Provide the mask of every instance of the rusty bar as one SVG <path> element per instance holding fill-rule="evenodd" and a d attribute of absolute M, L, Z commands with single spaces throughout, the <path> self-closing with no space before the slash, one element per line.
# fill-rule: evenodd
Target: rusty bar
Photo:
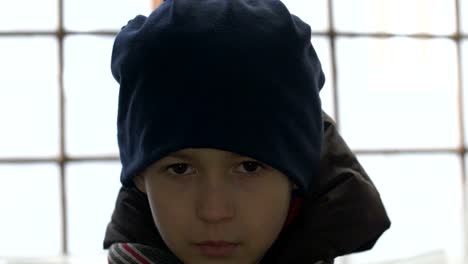
<path fill-rule="evenodd" d="M 67 207 L 66 192 L 65 157 L 65 115 L 64 82 L 63 78 L 64 60 L 64 20 L 63 0 L 58 0 L 58 27 L 57 31 L 58 45 L 58 50 L 59 66 L 58 70 L 59 94 L 59 125 L 60 145 L 58 162 L 60 174 L 59 182 L 61 215 L 61 240 L 62 244 L 61 253 L 63 255 L 68 255 L 68 250 Z"/>
<path fill-rule="evenodd" d="M 465 159 L 466 157 L 465 140 L 464 107 L 463 80 L 463 66 L 461 42 L 462 41 L 461 34 L 461 15 L 460 2 L 459 0 L 455 0 L 455 16 L 456 28 L 455 37 L 457 53 L 457 60 L 458 86 L 457 95 L 459 118 L 459 128 L 460 138 L 459 147 L 465 151 L 460 151 L 461 172 L 462 190 L 462 205 L 463 210 L 462 214 L 463 232 L 463 262 L 466 262 L 467 258 L 468 244 L 468 223 L 467 214 L 468 210 L 467 205 L 467 185 L 466 166 Z"/>
<path fill-rule="evenodd" d="M 353 148 L 352 151 L 357 154 L 362 155 L 400 155 L 423 154 L 456 154 L 461 155 L 468 152 L 467 147 L 461 147 L 457 148 L 402 148 L 388 149 L 384 148 L 378 149 L 363 149 Z M 84 156 L 66 156 L 63 160 L 64 163 L 77 162 L 119 162 L 120 160 L 118 155 L 88 155 Z M 0 157 L 0 164 L 8 164 L 15 163 L 19 164 L 38 163 L 48 163 L 55 162 L 59 163 L 61 162 L 60 158 L 54 157 L 46 157 L 42 158 L 32 157 L 24 157 L 12 158 Z"/>
<path fill-rule="evenodd" d="M 6 164 L 15 163 L 19 164 L 38 163 L 59 163 L 63 161 L 60 157 L 22 157 L 14 158 L 2 157 L 0 160 L 0 164 Z M 120 161 L 119 156 L 117 155 L 86 155 L 88 156 L 83 156 L 67 157 L 63 159 L 64 163 L 75 162 L 91 162 L 95 161 L 97 162 L 116 161 Z"/>
<path fill-rule="evenodd" d="M 468 150 L 460 148 L 413 148 L 403 149 L 352 149 L 353 153 L 360 155 L 405 155 L 426 154 L 459 154 Z"/>
<path fill-rule="evenodd" d="M 419 39 L 455 39 L 453 40 L 462 39 L 468 39 L 468 34 L 429 34 L 423 33 L 401 34 L 378 32 L 359 33 L 355 32 L 337 32 L 336 30 L 332 31 L 328 31 L 320 32 L 312 32 L 312 36 L 321 36 L 328 37 L 333 36 L 337 37 L 360 38 L 390 38 L 399 37 Z M 55 31 L 0 31 L 0 37 L 25 36 L 56 36 L 58 33 Z M 114 36 L 119 32 L 115 30 L 97 30 L 83 31 L 63 30 L 62 34 L 66 36 L 69 35 L 96 35 L 100 36 L 104 35 L 109 36 Z"/>
<path fill-rule="evenodd" d="M 43 36 L 51 36 L 55 37 L 60 34 L 65 36 L 70 35 L 96 35 L 100 36 L 104 35 L 109 36 L 114 36 L 119 32 L 117 31 L 108 30 L 96 31 L 67 31 L 63 30 L 59 32 L 57 31 L 18 31 L 12 32 L 6 31 L 8 32 L 0 32 L 0 37 L 22 37 Z"/>
<path fill-rule="evenodd" d="M 336 46 L 336 38 L 337 36 L 335 32 L 334 19 L 333 4 L 332 0 L 328 0 L 328 14 L 329 38 L 330 50 L 332 73 L 331 79 L 333 83 L 332 87 L 333 95 L 334 120 L 337 128 L 339 131 L 340 125 L 339 100 L 338 87 L 337 69 Z"/>
<path fill-rule="evenodd" d="M 331 77 L 333 84 L 332 83 L 333 99 L 334 119 L 336 127 L 339 131 L 340 127 L 340 122 L 339 103 L 337 69 L 336 46 L 336 41 L 337 35 L 335 31 L 334 21 L 334 17 L 333 0 L 328 0 L 328 27 L 329 25 L 328 33 L 330 49 L 330 55 L 332 71 L 332 75 Z M 347 264 L 351 262 L 350 256 L 341 256 L 341 264 Z"/>

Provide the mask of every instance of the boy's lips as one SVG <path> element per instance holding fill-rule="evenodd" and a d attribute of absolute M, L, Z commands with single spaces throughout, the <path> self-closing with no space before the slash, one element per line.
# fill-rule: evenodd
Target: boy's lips
<path fill-rule="evenodd" d="M 226 246 L 238 244 L 239 243 L 224 241 L 202 241 L 204 242 L 196 243 L 196 245 L 216 246 Z"/>
<path fill-rule="evenodd" d="M 238 247 L 239 243 L 230 242 L 226 241 L 202 241 L 204 242 L 197 243 L 195 244 L 202 254 L 209 257 L 225 257 L 231 255 L 237 247 Z"/>

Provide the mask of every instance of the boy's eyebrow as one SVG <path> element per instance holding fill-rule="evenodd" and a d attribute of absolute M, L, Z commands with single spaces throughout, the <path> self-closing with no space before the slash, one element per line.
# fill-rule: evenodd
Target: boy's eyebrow
<path fill-rule="evenodd" d="M 180 152 L 174 152 L 176 153 L 172 153 L 166 156 L 169 157 L 184 159 L 190 160 L 192 159 L 192 155 L 186 153 Z"/>

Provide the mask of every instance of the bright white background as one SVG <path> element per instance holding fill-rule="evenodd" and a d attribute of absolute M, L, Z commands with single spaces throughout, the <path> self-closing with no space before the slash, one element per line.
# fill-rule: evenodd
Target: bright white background
<path fill-rule="evenodd" d="M 325 34 L 313 36 L 312 41 L 322 62 L 328 80 L 321 93 L 324 111 L 336 117 L 332 88 L 337 85 L 339 126 L 341 133 L 353 150 L 459 148 L 461 139 L 457 95 L 459 77 L 468 74 L 468 44 L 462 39 L 460 55 L 455 41 L 449 38 L 426 39 L 405 37 L 382 38 L 338 36 L 335 41 L 337 83 L 333 83 L 330 38 Z M 338 263 L 354 264 L 373 263 L 430 254 L 438 258 L 437 263 L 463 264 L 464 249 L 462 163 L 467 163 L 454 153 L 383 155 L 358 155 L 359 159 L 379 189 L 392 221 L 392 228 L 385 233 L 372 251 L 341 258 Z M 60 148 L 59 142 L 58 42 L 55 36 L 21 36 L 0 36 L 0 158 L 48 158 L 57 156 Z M 65 149 L 70 157 L 118 155 L 116 136 L 116 118 L 118 87 L 110 72 L 110 58 L 113 36 L 93 36 L 80 34 L 66 36 L 64 40 Z M 0 257 L 35 257 L 59 255 L 61 247 L 59 169 L 55 162 L 32 164 L 0 164 Z M 76 256 L 102 253 L 102 242 L 106 226 L 110 219 L 119 186 L 120 163 L 116 161 L 71 163 L 66 164 L 67 219 L 69 254 Z M 369 34 L 379 32 L 401 34 L 427 33 L 445 36 L 456 32 L 455 0 L 331 0 L 333 8 L 333 22 L 337 33 Z M 64 0 L 64 25 L 66 30 L 81 32 L 101 30 L 116 32 L 137 14 L 148 15 L 151 11 L 151 0 Z M 31 31 L 54 31 L 58 23 L 58 0 L 32 0 L 12 1 L 0 0 L 0 32 Z M 309 23 L 314 33 L 326 33 L 329 29 L 328 0 L 284 0 L 290 11 Z M 468 3 L 461 1 L 461 31 L 468 31 Z M 462 72 L 458 72 L 457 56 L 462 61 Z M 468 119 L 468 113 L 463 113 L 465 124 Z"/>

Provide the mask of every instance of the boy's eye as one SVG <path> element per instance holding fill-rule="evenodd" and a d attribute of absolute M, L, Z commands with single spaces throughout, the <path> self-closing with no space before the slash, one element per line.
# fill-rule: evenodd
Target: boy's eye
<path fill-rule="evenodd" d="M 180 175 L 185 174 L 189 174 L 187 173 L 185 173 L 190 166 L 187 164 L 181 163 L 177 163 L 179 164 L 174 164 L 167 167 L 167 171 L 168 170 L 173 174 Z M 191 171 L 188 172 L 190 173 Z"/>
<path fill-rule="evenodd" d="M 241 172 L 248 173 L 256 173 L 264 167 L 263 165 L 257 162 L 253 161 L 245 161 L 241 163 L 241 168 L 244 170 Z"/>
<path fill-rule="evenodd" d="M 166 170 L 170 172 L 171 174 L 176 175 L 186 175 L 191 173 L 195 170 L 188 164 L 184 163 L 176 163 L 178 164 L 174 164 L 167 166 Z M 264 168 L 264 166 L 258 162 L 254 161 L 245 161 L 241 163 L 239 170 L 242 173 L 254 174 L 259 172 L 260 170 Z"/>

